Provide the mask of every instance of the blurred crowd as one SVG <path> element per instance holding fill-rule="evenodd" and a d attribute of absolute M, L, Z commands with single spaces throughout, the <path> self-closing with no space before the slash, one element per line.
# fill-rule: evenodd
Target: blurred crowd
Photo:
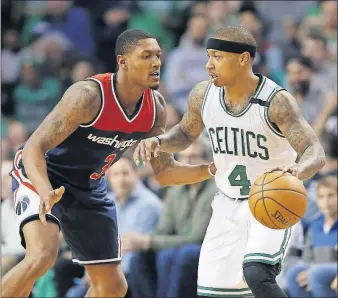
<path fill-rule="evenodd" d="M 290 248 L 277 281 L 291 297 L 336 297 L 337 293 L 337 56 L 337 1 L 148 1 L 126 0 L 20 1 L 2 0 L 1 5 L 2 28 L 1 33 L 1 159 L 2 172 L 1 215 L 2 275 L 22 259 L 24 253 L 16 225 L 9 173 L 16 149 L 23 144 L 60 99 L 65 90 L 72 84 L 97 73 L 116 72 L 115 42 L 119 34 L 129 28 L 145 29 L 156 36 L 164 52 L 162 66 L 160 91 L 167 100 L 167 129 L 178 123 L 187 106 L 188 93 L 197 82 L 209 79 L 204 67 L 207 61 L 205 46 L 207 38 L 221 26 L 241 24 L 253 34 L 258 44 L 258 52 L 254 64 L 254 71 L 269 77 L 292 93 L 297 100 L 303 115 L 317 133 L 326 151 L 327 161 L 323 169 L 305 183 L 308 193 L 308 209 L 302 221 L 295 226 Z M 128 297 L 196 297 L 197 267 L 200 248 L 211 214 L 211 203 L 216 189 L 213 179 L 196 185 L 161 188 L 154 179 L 150 167 L 136 168 L 128 154 L 109 170 L 106 176 L 110 186 L 110 193 L 117 205 L 119 227 L 123 242 L 123 256 L 122 266 L 129 284 Z M 72 263 L 71 254 L 61 235 L 62 244 L 56 264 L 35 285 L 31 297 L 83 297 L 90 283 L 83 267 Z M 207 137 L 203 134 L 196 144 L 175 156 L 180 161 L 195 164 L 212 159 Z"/>

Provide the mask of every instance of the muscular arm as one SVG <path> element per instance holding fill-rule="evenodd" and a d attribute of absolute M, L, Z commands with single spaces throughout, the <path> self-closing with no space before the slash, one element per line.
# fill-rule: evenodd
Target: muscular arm
<path fill-rule="evenodd" d="M 181 163 L 175 160 L 172 153 L 163 152 L 159 152 L 158 156 L 151 159 L 150 162 L 154 172 L 156 180 L 163 186 L 187 184 L 191 184 L 203 181 L 212 177 L 208 171 L 208 164 L 192 165 Z M 166 117 L 165 102 L 164 98 L 157 92 L 157 115 L 156 120 L 152 129 L 149 134 L 149 137 L 156 136 L 163 134 L 165 130 Z M 216 170 L 213 165 L 211 169 L 214 173 Z"/>
<path fill-rule="evenodd" d="M 285 91 L 281 91 L 276 94 L 272 100 L 268 112 L 268 116 L 271 122 L 276 124 L 290 144 L 298 154 L 299 158 L 297 165 L 298 171 L 298 178 L 302 180 L 308 179 L 311 177 L 325 165 L 325 155 L 324 150 L 314 131 L 301 115 L 297 102 L 292 95 Z"/>
<path fill-rule="evenodd" d="M 60 101 L 51 112 L 47 116 L 28 140 L 23 149 L 22 157 L 26 172 L 28 176 L 40 195 L 53 190 L 47 175 L 47 170 L 45 158 L 45 153 L 58 145 L 77 129 L 79 125 L 90 122 L 96 115 L 100 107 L 100 102 L 99 91 L 95 83 L 91 82 L 78 82 L 71 86 L 65 93 Z"/>
<path fill-rule="evenodd" d="M 161 150 L 168 152 L 179 152 L 184 150 L 190 146 L 200 135 L 204 128 L 201 116 L 201 108 L 205 91 L 209 81 L 204 81 L 197 84 L 192 90 L 189 95 L 188 102 L 188 108 L 179 124 L 178 124 L 164 134 L 160 136 L 161 142 Z"/>

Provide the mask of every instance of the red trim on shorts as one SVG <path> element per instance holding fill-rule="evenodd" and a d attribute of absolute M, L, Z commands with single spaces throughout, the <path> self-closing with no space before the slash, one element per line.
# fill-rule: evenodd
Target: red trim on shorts
<path fill-rule="evenodd" d="M 19 170 L 14 170 L 13 173 L 19 180 L 18 182 L 23 185 L 25 186 L 37 194 L 38 194 L 37 190 L 35 188 L 32 184 L 23 180 L 22 178 Z"/>
<path fill-rule="evenodd" d="M 19 168 L 19 162 L 22 154 L 22 150 L 20 150 L 16 153 L 14 161 L 14 165 L 17 171 Z"/>

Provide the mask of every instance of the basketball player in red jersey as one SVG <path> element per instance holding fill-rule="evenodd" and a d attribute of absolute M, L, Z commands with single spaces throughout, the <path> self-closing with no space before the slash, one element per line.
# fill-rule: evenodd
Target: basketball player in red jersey
<path fill-rule="evenodd" d="M 164 133 L 166 120 L 165 99 L 155 90 L 159 88 L 161 60 L 161 50 L 155 38 L 150 34 L 142 30 L 126 30 L 118 37 L 115 52 L 119 66 L 117 74 L 100 74 L 74 84 L 66 91 L 61 100 L 17 153 L 15 158 L 12 172 L 15 207 L 23 246 L 27 248 L 25 258 L 2 278 L 2 297 L 27 297 L 36 281 L 53 265 L 58 253 L 60 227 L 72 253 L 73 261 L 85 266 L 91 280 L 91 287 L 87 293 L 87 297 L 123 297 L 127 290 L 127 284 L 120 267 L 121 255 L 121 246 L 116 219 L 115 203 L 107 197 L 107 185 L 103 177 L 106 170 L 130 147 L 136 144 L 138 140 Z M 182 164 L 175 161 L 170 153 L 159 153 L 158 157 L 150 161 L 157 179 L 162 185 L 195 183 L 211 178 L 216 170 L 213 164 L 195 166 Z"/>

